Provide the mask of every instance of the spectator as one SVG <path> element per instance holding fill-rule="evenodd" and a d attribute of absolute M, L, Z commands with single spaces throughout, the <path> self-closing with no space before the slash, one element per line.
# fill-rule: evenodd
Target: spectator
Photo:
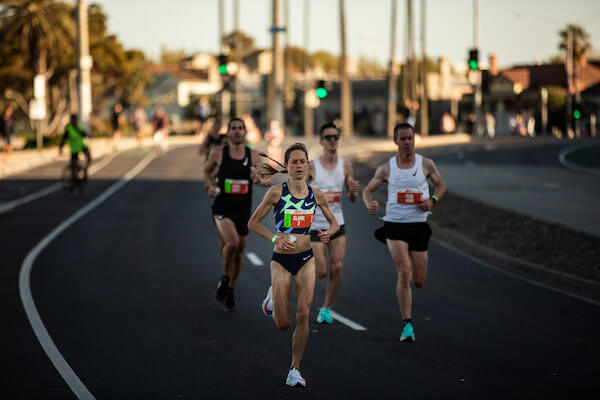
<path fill-rule="evenodd" d="M 9 105 L 5 110 L 0 119 L 0 132 L 2 135 L 4 142 L 3 150 L 9 154 L 12 152 L 12 148 L 11 139 L 14 132 L 14 127 L 13 108 Z"/>

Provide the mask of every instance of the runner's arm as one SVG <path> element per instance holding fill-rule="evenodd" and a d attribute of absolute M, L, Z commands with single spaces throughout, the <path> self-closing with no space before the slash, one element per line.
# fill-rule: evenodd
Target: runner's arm
<path fill-rule="evenodd" d="M 358 192 L 360 189 L 360 183 L 353 178 L 353 170 L 351 162 L 348 160 L 344 160 L 344 168 L 345 180 L 346 192 L 349 200 L 352 202 L 356 201 L 358 196 Z"/>
<path fill-rule="evenodd" d="M 426 178 L 430 180 L 434 184 L 435 188 L 434 193 L 430 196 L 436 196 L 438 202 L 446 192 L 446 186 L 445 182 L 443 178 L 439 172 L 433 160 L 423 157 L 423 166 Z M 435 204 L 431 197 L 423 201 L 419 205 L 424 211 L 428 211 L 432 209 Z"/>
<path fill-rule="evenodd" d="M 205 182 L 205 188 L 210 197 L 217 197 L 217 190 L 218 186 L 215 180 L 214 175 L 216 168 L 218 168 L 218 157 L 221 150 L 220 148 L 216 148 L 210 153 L 206 162 L 203 169 Z"/>
<path fill-rule="evenodd" d="M 307 183 L 311 183 L 314 181 L 315 177 L 315 171 L 314 160 L 310 160 L 309 163 L 307 172 L 305 176 L 305 179 Z"/>
<path fill-rule="evenodd" d="M 382 184 L 386 182 L 389 175 L 389 164 L 385 164 L 378 167 L 373 178 L 371 180 L 365 189 L 363 190 L 362 195 L 363 202 L 370 214 L 377 214 L 379 207 L 379 203 L 375 200 L 373 200 L 373 194 Z"/>
<path fill-rule="evenodd" d="M 269 189 L 256 209 L 248 222 L 248 229 L 266 240 L 271 241 L 275 234 L 270 232 L 262 225 L 262 221 L 268 213 L 277 203 L 282 191 L 281 185 L 277 185 Z M 282 240 L 284 238 L 278 237 L 275 242 Z"/>
<path fill-rule="evenodd" d="M 319 230 L 319 237 L 323 243 L 329 242 L 330 237 L 334 234 L 340 229 L 338 223 L 329 207 L 327 198 L 322 191 L 316 188 L 313 188 L 313 192 L 317 203 L 323 213 L 329 224 L 329 228 L 325 231 Z"/>

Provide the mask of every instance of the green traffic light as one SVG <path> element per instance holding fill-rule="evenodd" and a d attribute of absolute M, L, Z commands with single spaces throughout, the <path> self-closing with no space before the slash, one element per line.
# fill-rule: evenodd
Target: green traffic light
<path fill-rule="evenodd" d="M 580 119 L 581 117 L 581 111 L 579 110 L 574 110 L 573 115 L 575 119 Z"/>
<path fill-rule="evenodd" d="M 225 64 L 221 64 L 223 65 L 219 65 L 218 71 L 219 69 L 219 74 L 223 75 L 227 74 L 227 65 Z"/>
<path fill-rule="evenodd" d="M 326 88 L 321 87 L 316 89 L 316 93 L 317 97 L 321 99 L 325 98 L 328 94 L 328 92 Z"/>
<path fill-rule="evenodd" d="M 472 70 L 477 70 L 478 68 L 478 62 L 475 60 L 469 60 L 469 68 Z"/>

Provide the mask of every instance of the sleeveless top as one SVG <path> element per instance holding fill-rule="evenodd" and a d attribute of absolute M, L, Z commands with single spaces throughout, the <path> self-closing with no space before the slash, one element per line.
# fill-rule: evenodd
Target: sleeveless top
<path fill-rule="evenodd" d="M 341 200 L 345 181 L 344 166 L 344 159 L 338 156 L 338 162 L 336 166 L 333 170 L 326 170 L 322 165 L 319 158 L 313 160 L 315 167 L 315 177 L 313 186 L 323 191 L 328 200 L 329 207 L 333 213 L 335 218 L 340 226 L 344 224 L 344 219 Z M 320 208 L 316 208 L 314 219 L 312 226 L 313 229 L 319 229 L 324 230 L 328 229 L 329 224 Z"/>
<path fill-rule="evenodd" d="M 316 205 L 316 200 L 310 184 L 308 184 L 308 196 L 303 199 L 297 199 L 291 195 L 286 181 L 282 185 L 282 193 L 280 198 L 273 210 L 276 229 L 276 233 L 286 233 L 306 235 L 310 232 Z"/>
<path fill-rule="evenodd" d="M 214 213 L 240 213 L 244 215 L 250 213 L 252 196 L 252 181 L 250 177 L 251 168 L 252 164 L 251 159 L 251 150 L 245 146 L 245 155 L 243 159 L 239 160 L 231 158 L 229 154 L 229 146 L 223 147 L 222 160 L 216 178 L 220 193 L 215 199 L 213 205 Z"/>
<path fill-rule="evenodd" d="M 386 206 L 386 213 L 382 220 L 389 222 L 404 223 L 421 222 L 425 222 L 428 216 L 431 212 L 422 211 L 418 206 L 419 202 L 430 198 L 428 184 L 423 171 L 421 155 L 415 154 L 415 164 L 410 169 L 400 169 L 397 165 L 396 156 L 392 157 L 389 162 L 390 168 L 390 173 L 388 181 L 388 196 Z"/>

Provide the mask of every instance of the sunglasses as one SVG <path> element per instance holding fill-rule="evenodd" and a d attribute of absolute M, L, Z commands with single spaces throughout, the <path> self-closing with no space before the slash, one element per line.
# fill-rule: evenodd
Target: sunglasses
<path fill-rule="evenodd" d="M 330 141 L 335 140 L 339 140 L 340 136 L 341 135 L 337 134 L 335 135 L 326 135 L 322 137 L 325 140 Z"/>

